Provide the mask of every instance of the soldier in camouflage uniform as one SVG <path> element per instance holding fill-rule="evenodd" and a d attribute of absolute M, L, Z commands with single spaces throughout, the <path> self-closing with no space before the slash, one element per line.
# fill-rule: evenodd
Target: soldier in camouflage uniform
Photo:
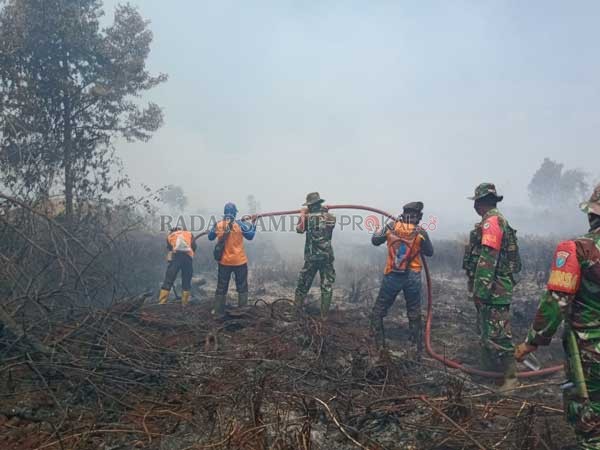
<path fill-rule="evenodd" d="M 578 449 L 587 450 L 600 450 L 600 185 L 598 185 L 589 201 L 581 205 L 582 210 L 587 213 L 590 224 L 590 232 L 584 236 L 558 245 L 553 262 L 547 288 L 540 302 L 535 319 L 524 343 L 518 346 L 514 356 L 521 362 L 530 353 L 536 350 L 539 345 L 548 345 L 562 322 L 565 322 L 563 342 L 567 358 L 566 372 L 573 385 L 564 390 L 565 410 L 567 419 L 574 427 L 578 440 Z"/>
<path fill-rule="evenodd" d="M 475 201 L 475 210 L 483 219 L 470 234 L 470 241 L 464 259 L 463 265 L 468 277 L 468 289 L 477 310 L 477 324 L 481 345 L 481 362 L 484 369 L 504 373 L 504 379 L 499 391 L 504 392 L 513 389 L 517 386 L 516 371 L 516 363 L 513 355 L 514 349 L 510 324 L 510 308 L 514 283 L 514 274 L 520 271 L 520 260 L 515 232 L 497 208 L 497 203 L 503 200 L 492 183 L 483 183 L 476 188 L 474 197 L 469 198 Z"/>
<path fill-rule="evenodd" d="M 306 233 L 304 257 L 305 263 L 299 275 L 295 296 L 295 302 L 297 306 L 302 307 L 313 282 L 315 275 L 319 271 L 321 292 L 321 317 L 326 318 L 332 301 L 334 283 L 336 275 L 333 264 L 334 260 L 334 255 L 331 241 L 336 219 L 323 205 L 324 201 L 317 192 L 308 193 L 296 231 L 301 234 Z"/>

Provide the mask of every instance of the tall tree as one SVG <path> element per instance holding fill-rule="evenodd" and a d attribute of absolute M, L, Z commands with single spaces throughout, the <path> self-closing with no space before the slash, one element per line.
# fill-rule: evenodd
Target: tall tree
<path fill-rule="evenodd" d="M 169 185 L 164 189 L 160 192 L 159 196 L 161 201 L 168 206 L 173 209 L 178 211 L 182 211 L 187 206 L 188 200 L 183 190 L 180 186 L 173 185 Z"/>
<path fill-rule="evenodd" d="M 140 94 L 167 80 L 165 75 L 152 76 L 145 67 L 153 36 L 147 23 L 133 6 L 128 5 L 116 7 L 113 24 L 103 30 L 99 24 L 103 13 L 101 0 L 0 0 L 0 137 L 0 182 L 15 192 L 40 197 L 47 196 L 59 190 L 63 190 L 67 217 L 72 217 L 77 202 L 109 193 L 115 184 L 111 178 L 111 171 L 118 162 L 112 145 L 115 138 L 146 141 L 163 124 L 162 110 L 154 102 L 141 107 L 139 100 Z"/>
<path fill-rule="evenodd" d="M 560 205 L 564 206 L 573 205 L 582 199 L 588 189 L 588 184 L 586 181 L 586 173 L 578 169 L 563 170 L 565 166 L 546 157 L 534 175 L 528 187 L 530 199 L 536 206 L 549 207 Z"/>
<path fill-rule="evenodd" d="M 579 204 L 588 194 L 589 185 L 586 180 L 586 173 L 578 169 L 570 169 L 563 172 L 560 181 L 560 196 L 559 201 L 565 205 L 570 204 L 572 205 Z"/>
<path fill-rule="evenodd" d="M 528 188 L 530 198 L 534 205 L 545 206 L 550 205 L 558 200 L 558 186 L 562 175 L 563 165 L 556 162 L 546 157 L 540 167 L 533 176 Z"/>

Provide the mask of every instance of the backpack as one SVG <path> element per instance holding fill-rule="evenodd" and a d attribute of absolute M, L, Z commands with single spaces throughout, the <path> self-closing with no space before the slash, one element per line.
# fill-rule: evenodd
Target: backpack
<path fill-rule="evenodd" d="M 481 248 L 482 234 L 481 223 L 476 223 L 474 229 L 470 232 L 468 244 L 465 247 L 465 253 L 463 259 L 463 268 L 467 273 L 467 277 L 473 277 L 475 273 L 480 255 L 481 255 Z"/>
<path fill-rule="evenodd" d="M 505 254 L 506 262 L 508 266 L 508 271 L 512 274 L 517 274 L 521 272 L 522 268 L 522 262 L 518 245 L 517 230 L 513 229 L 508 223 L 507 225 L 507 231 L 505 237 L 506 241 L 503 246 Z"/>
<path fill-rule="evenodd" d="M 417 250 L 416 245 L 418 243 L 419 235 L 418 227 L 415 228 L 408 237 L 400 236 L 395 230 L 391 230 L 392 235 L 392 239 L 389 244 L 392 249 L 394 257 L 392 264 L 392 271 L 402 273 L 406 272 L 409 268 L 411 263 L 420 253 L 420 246 Z"/>
<path fill-rule="evenodd" d="M 225 229 L 223 234 L 218 240 L 214 248 L 213 253 L 214 259 L 218 262 L 220 262 L 223 256 L 225 249 L 226 242 L 233 228 L 234 220 L 225 225 Z"/>
<path fill-rule="evenodd" d="M 305 253 L 310 261 L 317 262 L 324 262 L 332 259 L 333 253 L 331 243 L 332 232 L 333 228 L 331 224 L 335 224 L 335 217 L 326 211 L 322 210 L 320 214 L 314 214 L 307 219 L 306 232 L 306 240 Z"/>

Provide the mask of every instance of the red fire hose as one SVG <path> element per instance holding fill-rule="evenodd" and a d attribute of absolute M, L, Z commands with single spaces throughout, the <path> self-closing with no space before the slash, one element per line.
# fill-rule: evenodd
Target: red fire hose
<path fill-rule="evenodd" d="M 426 279 L 427 291 L 427 310 L 425 332 L 425 347 L 428 354 L 436 360 L 451 368 L 460 370 L 469 374 L 492 378 L 503 378 L 503 373 L 485 371 L 463 365 L 461 362 L 449 359 L 438 353 L 434 350 L 431 341 L 431 334 L 433 310 L 433 299 L 431 278 L 429 269 L 425 258 L 423 258 L 423 265 Z M 367 206 L 346 204 L 344 205 L 326 205 L 326 209 L 345 209 L 362 210 L 372 212 L 394 220 L 395 216 L 385 211 Z M 523 371 L 518 373 L 518 378 L 527 378 L 547 375 L 559 372 L 563 370 L 562 364 L 537 371 Z M 299 214 L 302 210 L 291 210 L 257 214 L 250 217 L 255 218 L 286 215 Z"/>
<path fill-rule="evenodd" d="M 432 318 L 433 314 L 432 287 L 430 273 L 427 263 L 423 257 L 423 264 L 426 278 L 427 290 L 427 309 L 425 333 L 425 345 L 427 353 L 433 358 L 451 368 L 457 369 L 469 374 L 493 378 L 503 378 L 503 374 L 498 372 L 490 372 L 466 366 L 459 362 L 446 358 L 442 355 L 438 354 L 433 348 L 431 341 Z M 563 365 L 558 365 L 535 371 L 522 371 L 517 374 L 519 378 L 526 378 L 542 376 L 556 373 L 563 370 Z"/>

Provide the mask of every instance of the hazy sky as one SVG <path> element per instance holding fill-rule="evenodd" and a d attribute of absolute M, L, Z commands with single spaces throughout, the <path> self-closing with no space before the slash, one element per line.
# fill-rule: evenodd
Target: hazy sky
<path fill-rule="evenodd" d="M 599 174 L 600 122 L 600 1 L 402 1 L 282 0 L 262 1 L 136 0 L 144 16 L 150 20 L 155 39 L 150 64 L 153 71 L 168 73 L 171 79 L 148 96 L 165 108 L 166 124 L 149 144 L 119 145 L 119 151 L 134 182 L 181 185 L 194 206 L 219 208 L 229 199 L 244 205 L 247 194 L 255 194 L 265 210 L 297 207 L 307 192 L 318 189 L 330 203 L 359 202 L 396 211 L 407 201 L 420 199 L 439 215 L 451 210 L 475 216 L 465 198 L 479 181 L 493 180 L 506 195 L 508 205 L 526 205 L 525 186 L 545 156 Z M 106 1 L 109 14 L 117 1 Z"/>

